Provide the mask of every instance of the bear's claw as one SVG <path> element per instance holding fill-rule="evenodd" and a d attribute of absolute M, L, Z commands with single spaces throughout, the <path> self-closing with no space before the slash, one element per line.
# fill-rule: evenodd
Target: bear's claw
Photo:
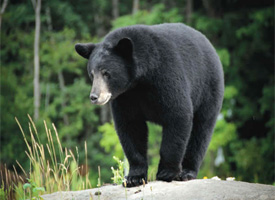
<path fill-rule="evenodd" d="M 142 176 L 126 176 L 125 178 L 126 180 L 122 183 L 123 187 L 133 187 L 145 184 L 147 184 L 147 178 Z"/>

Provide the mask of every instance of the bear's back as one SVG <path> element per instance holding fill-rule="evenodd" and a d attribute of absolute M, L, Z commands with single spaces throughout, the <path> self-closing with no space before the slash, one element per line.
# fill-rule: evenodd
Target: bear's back
<path fill-rule="evenodd" d="M 151 28 L 154 34 L 159 36 L 162 40 L 166 40 L 166 44 L 171 43 L 176 47 L 179 52 L 182 52 L 183 56 L 189 55 L 196 56 L 197 60 L 199 58 L 211 59 L 214 58 L 218 60 L 219 60 L 217 56 L 216 52 L 214 48 L 208 39 L 200 32 L 184 24 L 180 23 L 167 23 L 165 24 L 155 25 L 151 26 Z"/>
<path fill-rule="evenodd" d="M 111 46 L 116 44 L 118 40 L 125 37 L 130 39 L 133 41 L 138 65 L 144 72 L 158 68 L 158 73 L 168 75 L 169 73 L 176 74 L 186 79 L 192 87 L 192 93 L 198 93 L 197 88 L 201 88 L 202 92 L 207 90 L 204 83 L 210 83 L 207 85 L 211 85 L 212 80 L 222 83 L 223 81 L 223 70 L 218 56 L 214 48 L 207 38 L 200 32 L 182 23 L 165 23 L 167 24 L 151 25 L 135 25 L 117 29 L 108 34 L 105 39 L 105 42 L 112 43 Z"/>
<path fill-rule="evenodd" d="M 135 45 L 137 49 L 142 51 L 145 49 L 149 49 L 153 50 L 156 48 L 164 52 L 160 52 L 161 55 L 162 53 L 169 54 L 180 54 L 180 56 L 196 56 L 197 60 L 199 58 L 203 59 L 205 56 L 214 58 L 219 60 L 217 56 L 214 48 L 209 41 L 203 34 L 196 30 L 182 23 L 164 23 L 166 24 L 150 25 L 134 25 L 121 28 L 115 30 L 108 34 L 105 38 L 105 42 L 108 43 L 112 46 L 116 45 L 117 41 L 123 37 L 131 39 Z"/>
<path fill-rule="evenodd" d="M 170 39 L 172 39 L 172 41 L 175 41 L 177 39 L 182 39 L 179 41 L 177 41 L 178 44 L 182 42 L 182 40 L 187 40 L 198 39 L 200 38 L 204 40 L 205 38 L 205 36 L 201 33 L 190 27 L 182 23 L 164 23 L 166 24 L 162 24 L 149 26 L 154 32 L 156 35 L 160 35 Z"/>
<path fill-rule="evenodd" d="M 105 37 L 105 41 L 111 42 L 116 41 L 121 38 L 125 37 L 129 37 L 133 40 L 143 40 L 152 39 L 152 37 L 158 37 L 158 39 L 163 40 L 174 43 L 180 45 L 186 44 L 186 42 L 203 41 L 207 41 L 206 37 L 201 33 L 190 27 L 182 23 L 163 23 L 165 24 L 151 25 L 134 25 L 120 28 L 115 30 L 111 32 Z"/>

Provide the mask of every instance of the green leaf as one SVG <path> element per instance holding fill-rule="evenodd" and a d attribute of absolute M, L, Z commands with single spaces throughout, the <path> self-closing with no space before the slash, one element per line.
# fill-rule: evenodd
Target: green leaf
<path fill-rule="evenodd" d="M 39 192 L 37 191 L 41 192 L 45 192 L 45 188 L 43 187 L 37 187 L 33 189 L 33 192 Z"/>
<path fill-rule="evenodd" d="M 31 188 L 32 187 L 30 183 L 25 183 L 23 186 L 23 188 L 24 190 L 28 188 Z"/>

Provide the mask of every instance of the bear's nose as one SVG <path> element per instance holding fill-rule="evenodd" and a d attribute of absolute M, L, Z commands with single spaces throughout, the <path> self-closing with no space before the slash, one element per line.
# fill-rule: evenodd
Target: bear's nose
<path fill-rule="evenodd" d="M 98 96 L 95 94 L 90 94 L 90 98 L 92 102 L 92 103 L 96 103 L 98 99 Z"/>

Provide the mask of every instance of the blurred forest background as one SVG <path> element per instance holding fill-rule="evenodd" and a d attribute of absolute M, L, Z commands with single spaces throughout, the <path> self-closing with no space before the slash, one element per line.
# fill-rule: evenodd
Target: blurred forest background
<path fill-rule="evenodd" d="M 167 22 L 183 22 L 200 31 L 207 36 L 217 50 L 223 65 L 225 76 L 225 94 L 223 107 L 216 126 L 210 146 L 200 172 L 198 178 L 217 176 L 222 178 L 233 176 L 238 180 L 270 184 L 274 184 L 274 8 L 273 1 L 269 0 L 260 1 L 254 0 L 137 0 L 44 0 L 41 4 L 41 12 L 38 7 L 40 0 L 9 0 L 4 10 L 3 5 L 6 1 L 2 0 L 1 19 L 1 155 L 1 165 L 6 164 L 8 168 L 12 169 L 12 164 L 16 166 L 16 159 L 27 170 L 29 166 L 29 160 L 25 153 L 26 145 L 14 118 L 17 117 L 25 131 L 28 132 L 28 114 L 34 117 L 42 144 L 47 139 L 43 123 L 45 119 L 48 125 L 53 122 L 56 126 L 63 146 L 73 150 L 78 146 L 80 164 L 85 161 L 84 141 L 87 141 L 88 155 L 88 166 L 92 185 L 95 186 L 98 178 L 98 165 L 101 165 L 101 177 L 103 182 L 111 182 L 112 173 L 110 168 L 115 165 L 114 155 L 123 160 L 124 156 L 112 123 L 109 106 L 100 107 L 91 104 L 89 98 L 91 85 L 86 68 L 86 61 L 75 53 L 74 44 L 80 42 L 98 42 L 111 30 L 128 25 L 139 24 L 157 24 Z M 149 160 L 150 164 L 149 179 L 153 180 L 157 169 L 159 146 L 161 139 L 161 127 L 152 124 L 148 124 L 150 132 L 149 139 Z M 39 51 L 34 62 L 34 48 Z M 40 40 L 35 39 L 35 33 L 40 33 Z"/>

